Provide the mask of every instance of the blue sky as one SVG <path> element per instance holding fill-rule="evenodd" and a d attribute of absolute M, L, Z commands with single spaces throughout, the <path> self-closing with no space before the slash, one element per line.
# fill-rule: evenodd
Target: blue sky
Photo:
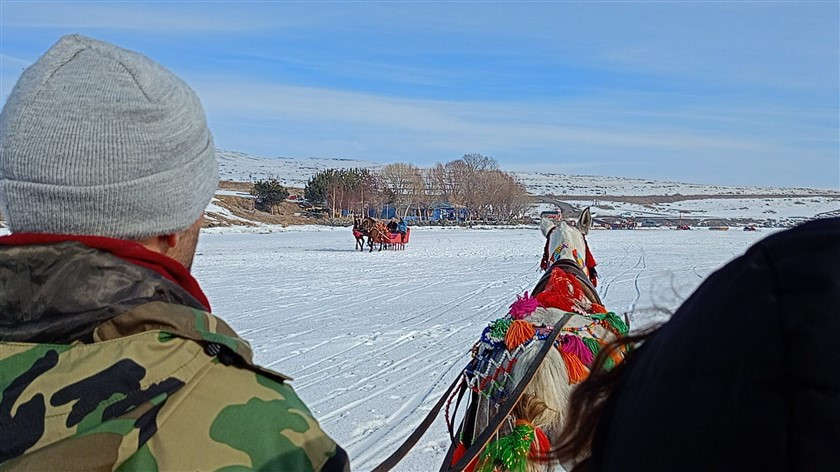
<path fill-rule="evenodd" d="M 5 0 L 0 3 L 0 97 L 5 100 L 21 72 L 63 34 L 82 33 L 144 53 L 182 76 L 201 96 L 218 148 L 266 156 L 357 158 L 383 162 L 403 161 L 426 166 L 476 152 L 495 157 L 505 170 L 532 170 L 659 179 L 715 184 L 762 185 L 840 189 L 840 1 L 760 2 L 687 1 L 539 2 L 21 2 Z"/>

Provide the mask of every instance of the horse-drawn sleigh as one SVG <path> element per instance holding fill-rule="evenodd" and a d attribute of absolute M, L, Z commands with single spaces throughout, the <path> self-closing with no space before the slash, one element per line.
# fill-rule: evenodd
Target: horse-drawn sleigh
<path fill-rule="evenodd" d="M 370 217 L 367 217 L 362 219 L 354 218 L 354 224 L 352 229 L 352 233 L 356 241 L 356 249 L 363 251 L 366 244 L 369 248 L 369 252 L 372 252 L 375 244 L 379 244 L 379 251 L 384 249 L 403 250 L 410 239 L 410 229 L 406 226 L 393 231 L 383 222 Z"/>
<path fill-rule="evenodd" d="M 581 215 L 576 227 L 550 219 L 541 219 L 541 229 L 546 241 L 541 267 L 545 272 L 530 294 L 517 295 L 506 316 L 489 323 L 472 349 L 470 361 L 418 428 L 375 472 L 389 471 L 417 442 L 443 408 L 451 444 L 440 470 L 449 472 L 462 470 L 483 472 L 506 471 L 529 472 L 549 469 L 552 465 L 554 445 L 561 443 L 561 432 L 565 426 L 566 409 L 572 389 L 594 369 L 610 368 L 623 359 L 624 351 L 616 350 L 599 355 L 605 344 L 628 332 L 627 322 L 604 308 L 596 290 L 597 279 L 595 264 L 585 237 L 591 227 L 591 216 L 587 208 Z"/>

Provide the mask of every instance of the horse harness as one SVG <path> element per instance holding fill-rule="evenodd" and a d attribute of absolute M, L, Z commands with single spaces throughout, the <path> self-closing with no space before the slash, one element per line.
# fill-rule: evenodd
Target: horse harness
<path fill-rule="evenodd" d="M 470 407 L 462 424 L 462 428 L 456 435 L 453 431 L 454 421 L 446 423 L 452 442 L 439 472 L 461 472 L 477 457 L 503 425 L 506 417 L 511 413 L 522 396 L 548 353 L 565 326 L 574 314 L 566 313 L 554 326 L 541 348 L 516 387 L 500 406 L 482 433 L 473 439 L 462 457 L 452 466 L 452 460 L 455 450 L 456 438 L 461 435 L 470 439 L 474 434 L 473 429 L 477 407 L 476 393 L 472 392 Z M 463 370 L 447 389 L 440 399 L 432 408 L 418 427 L 394 452 L 371 472 L 387 472 L 399 463 L 423 436 L 445 405 L 449 408 L 449 404 L 457 395 L 456 412 L 464 395 L 469 389 Z M 559 269 L 576 277 L 581 283 L 585 294 L 591 302 L 601 304 L 601 300 L 593 284 L 583 270 L 575 263 L 567 259 L 562 259 L 553 263 L 540 279 L 533 290 L 534 296 L 544 290 L 553 271 Z M 467 430 L 463 430 L 463 425 L 467 425 Z"/>

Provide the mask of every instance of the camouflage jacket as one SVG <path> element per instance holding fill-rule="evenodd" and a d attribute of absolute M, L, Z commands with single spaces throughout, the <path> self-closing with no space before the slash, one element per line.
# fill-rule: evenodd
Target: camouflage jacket
<path fill-rule="evenodd" d="M 346 454 L 324 432 L 287 382 L 288 378 L 253 364 L 250 346 L 221 320 L 195 306 L 194 299 L 164 277 L 103 252 L 73 242 L 44 246 L 0 246 L 0 372 L 0 470 L 280 470 L 287 471 L 349 470 Z"/>

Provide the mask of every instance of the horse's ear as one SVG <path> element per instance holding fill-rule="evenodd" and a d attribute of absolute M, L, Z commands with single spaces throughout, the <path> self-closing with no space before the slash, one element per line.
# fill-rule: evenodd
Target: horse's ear
<path fill-rule="evenodd" d="M 543 217 L 540 221 L 540 228 L 543 235 L 547 237 L 550 230 L 555 226 L 557 222 L 555 220 Z"/>
<path fill-rule="evenodd" d="M 588 206 L 581 214 L 579 218 L 577 226 L 582 234 L 587 235 L 592 227 L 592 219 L 590 209 Z"/>

